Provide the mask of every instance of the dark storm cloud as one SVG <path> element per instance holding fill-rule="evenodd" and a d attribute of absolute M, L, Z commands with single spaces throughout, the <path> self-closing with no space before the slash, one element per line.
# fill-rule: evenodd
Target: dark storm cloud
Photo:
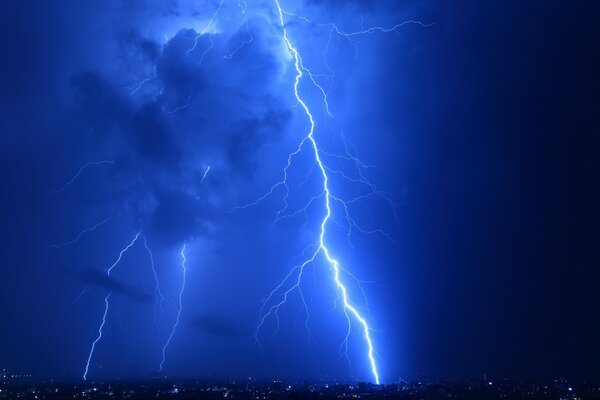
<path fill-rule="evenodd" d="M 141 62 L 155 63 L 161 52 L 160 45 L 156 42 L 141 35 L 139 31 L 135 29 L 131 29 L 124 32 L 121 32 L 116 35 L 116 41 L 118 52 L 117 57 L 121 59 L 127 59 L 129 68 L 137 67 L 137 63 L 133 65 L 128 62 L 135 57 Z"/>
<path fill-rule="evenodd" d="M 88 269 L 84 272 L 74 271 L 68 273 L 82 282 L 88 285 L 108 290 L 115 293 L 120 294 L 134 301 L 145 303 L 150 303 L 152 300 L 152 296 L 142 291 L 125 284 L 110 276 L 105 273 L 92 269 Z"/>
<path fill-rule="evenodd" d="M 277 103 L 274 103 L 272 108 L 263 116 L 258 118 L 241 120 L 236 127 L 231 130 L 232 139 L 228 144 L 227 156 L 233 166 L 244 175 L 249 176 L 252 174 L 252 168 L 255 161 L 253 157 L 254 151 L 257 145 L 266 141 L 274 133 L 282 131 L 290 117 L 290 113 L 288 109 Z"/>
<path fill-rule="evenodd" d="M 167 166 L 176 167 L 180 160 L 181 156 L 178 145 L 175 141 L 175 137 L 164 119 L 161 107 L 157 101 L 153 101 L 142 105 L 133 115 L 132 126 L 132 134 L 136 149 L 139 154 L 153 162 Z"/>
<path fill-rule="evenodd" d="M 260 31 L 254 32 L 252 46 L 246 46 L 235 53 L 235 62 L 213 59 L 210 53 L 204 54 L 210 40 L 204 36 L 195 42 L 197 32 L 184 28 L 160 48 L 157 43 L 131 32 L 119 38 L 120 48 L 124 58 L 137 58 L 147 63 L 143 69 L 157 71 L 143 86 L 141 80 L 133 86 L 140 88 L 129 93 L 95 72 L 80 73 L 72 79 L 82 118 L 90 119 L 93 124 L 108 127 L 111 135 L 124 137 L 133 147 L 134 153 L 157 163 L 175 165 L 181 161 L 180 148 L 192 148 L 201 152 L 220 151 L 225 148 L 232 168 L 247 166 L 252 152 L 243 151 L 251 141 L 255 149 L 267 140 L 278 137 L 290 118 L 290 113 L 273 91 L 272 87 L 278 68 L 274 57 L 262 42 Z M 227 52 L 233 40 L 214 35 L 211 53 L 223 54 Z M 193 136 L 186 136 L 187 132 L 194 132 Z"/>
<path fill-rule="evenodd" d="M 101 140 L 110 144 L 111 156 L 118 160 L 115 175 L 120 178 L 112 184 L 122 188 L 114 190 L 123 196 L 135 221 L 146 228 L 157 244 L 174 245 L 195 236 L 206 234 L 212 208 L 198 196 L 199 184 L 197 177 L 204 160 L 217 159 L 220 163 L 220 177 L 226 182 L 238 176 L 250 176 L 256 163 L 255 155 L 262 144 L 279 138 L 292 115 L 274 89 L 279 67 L 276 58 L 266 42 L 268 33 L 258 29 L 252 30 L 253 44 L 238 49 L 233 60 L 224 58 L 246 33 L 244 29 L 230 37 L 213 34 L 211 52 L 205 53 L 211 41 L 205 36 L 196 41 L 197 31 L 184 28 L 162 45 L 143 37 L 135 29 L 116 36 L 117 52 L 125 70 L 123 75 L 144 76 L 128 88 L 122 87 L 122 82 L 110 76 L 91 71 L 76 74 L 72 80 L 80 118 L 99 131 Z M 133 67 L 140 69 L 137 73 L 132 72 Z"/>
<path fill-rule="evenodd" d="M 207 44 L 208 39 L 204 37 L 200 38 L 196 43 L 197 32 L 192 29 L 182 29 L 170 40 L 165 44 L 162 52 L 156 62 L 156 73 L 161 82 L 163 90 L 163 97 L 168 98 L 173 97 L 177 100 L 185 99 L 190 94 L 199 90 L 202 82 L 205 71 L 197 58 L 198 54 L 202 54 L 203 50 Z M 197 51 L 191 50 L 194 46 L 196 44 Z"/>
<path fill-rule="evenodd" d="M 87 71 L 78 74 L 72 77 L 73 95 L 76 101 L 80 118 L 92 126 L 99 132 L 105 132 L 120 128 L 129 117 L 133 109 L 130 103 L 104 78 L 98 72 L 92 71 Z"/>
<path fill-rule="evenodd" d="M 153 212 L 151 221 L 148 226 L 149 232 L 154 238 L 158 238 L 160 242 L 169 245 L 180 244 L 190 237 L 206 233 L 206 229 L 205 222 L 210 214 L 211 208 L 205 203 L 190 195 L 177 190 L 176 192 L 160 193 L 157 196 L 158 205 Z"/>
<path fill-rule="evenodd" d="M 198 329 L 203 333 L 210 336 L 221 338 L 229 338 L 237 336 L 239 333 L 239 328 L 233 321 L 223 316 L 217 315 L 200 315 L 192 321 L 192 326 Z"/>

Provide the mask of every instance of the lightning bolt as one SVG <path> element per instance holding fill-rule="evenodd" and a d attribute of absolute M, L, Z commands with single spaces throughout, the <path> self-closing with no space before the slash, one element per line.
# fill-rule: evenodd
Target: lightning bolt
<path fill-rule="evenodd" d="M 178 310 L 175 323 L 172 327 L 171 333 L 166 341 L 162 350 L 162 360 L 159 366 L 159 372 L 162 372 L 166 358 L 166 351 L 172 340 L 178 326 L 180 322 L 180 318 L 182 309 L 182 298 L 184 293 L 186 281 L 186 266 L 185 266 L 187 259 L 185 253 L 186 248 L 186 244 L 184 244 L 180 252 L 181 257 L 182 279 L 182 283 L 181 288 L 179 294 L 178 306 Z"/>
<path fill-rule="evenodd" d="M 341 266 L 339 262 L 333 255 L 327 244 L 327 228 L 332 219 L 332 202 L 339 202 L 342 206 L 350 230 L 359 227 L 351 217 L 347 205 L 373 194 L 386 197 L 362 175 L 362 171 L 366 166 L 346 149 L 345 156 L 335 156 L 320 149 L 315 134 L 315 121 L 308 104 L 299 93 L 299 86 L 304 77 L 321 93 L 326 113 L 331 117 L 326 90 L 316 81 L 315 76 L 303 63 L 301 55 L 290 39 L 284 21 L 284 14 L 292 15 L 282 9 L 279 0 L 274 0 L 283 40 L 287 49 L 291 53 L 296 74 L 293 85 L 295 98 L 309 121 L 309 131 L 300 142 L 296 150 L 289 154 L 286 165 L 283 170 L 283 179 L 271 187 L 268 192 L 253 202 L 237 208 L 241 209 L 254 206 L 272 194 L 278 187 L 283 187 L 285 191 L 283 199 L 284 205 L 277 213 L 275 222 L 282 218 L 289 217 L 305 211 L 315 201 L 323 198 L 324 214 L 320 222 L 319 239 L 314 251 L 299 264 L 293 267 L 280 283 L 265 300 L 259 312 L 259 318 L 254 337 L 259 346 L 258 334 L 267 318 L 274 316 L 279 327 L 278 310 L 297 289 L 307 316 L 305 323 L 308 329 L 308 307 L 301 289 L 301 282 L 305 269 L 321 255 L 331 268 L 333 279 L 347 323 L 347 332 L 342 345 L 346 354 L 353 321 L 360 326 L 366 349 L 366 355 L 374 382 L 380 384 L 379 373 L 374 355 L 375 351 L 371 335 L 372 329 L 351 298 L 342 277 L 342 271 L 357 281 L 361 290 L 360 281 Z M 306 146 L 312 150 L 314 164 L 309 173 L 316 167 L 322 179 L 322 192 L 311 198 L 306 207 L 290 214 L 284 214 L 288 207 L 289 188 L 287 182 L 289 169 L 294 159 Z M 348 201 L 336 197 L 331 191 L 329 183 L 331 174 L 338 174 L 354 183 L 365 184 L 370 190 L 370 194 L 360 196 Z M 359 171 L 359 179 L 351 178 L 342 172 L 333 170 L 327 166 L 321 156 L 339 157 L 353 162 Z M 342 31 L 333 24 L 335 32 L 348 38 L 358 33 Z M 379 230 L 370 231 L 358 228 L 363 233 L 384 232 Z M 380 30 L 375 28 L 360 32 L 364 34 Z M 277 301 L 273 301 L 276 296 L 281 299 Z"/>
<path fill-rule="evenodd" d="M 334 73 L 327 61 L 327 55 L 332 35 L 337 35 L 346 39 L 358 55 L 358 44 L 356 37 L 380 32 L 385 33 L 396 32 L 408 23 L 425 27 L 433 25 L 414 20 L 405 21 L 390 27 L 376 26 L 364 28 L 361 21 L 361 30 L 351 31 L 344 30 L 333 23 L 316 23 L 306 17 L 285 11 L 281 6 L 280 0 L 274 0 L 279 24 L 284 43 L 291 56 L 296 74 L 293 87 L 296 101 L 300 105 L 310 124 L 309 130 L 292 153 L 288 155 L 287 162 L 283 170 L 283 178 L 255 201 L 233 209 L 242 209 L 254 206 L 273 194 L 280 188 L 284 188 L 283 205 L 277 212 L 274 222 L 303 213 L 308 221 L 306 210 L 319 200 L 323 200 L 324 214 L 320 221 L 319 242 L 312 246 L 315 250 L 299 264 L 294 266 L 263 302 L 259 312 L 259 318 L 253 339 L 260 346 L 258 335 L 267 318 L 274 317 L 277 323 L 276 334 L 279 328 L 279 308 L 283 306 L 294 291 L 298 291 L 306 316 L 305 324 L 308 330 L 309 311 L 301 286 L 302 278 L 306 268 L 321 255 L 330 267 L 337 292 L 337 300 L 343 305 L 342 309 L 347 322 L 347 332 L 340 349 L 348 359 L 348 342 L 353 322 L 360 326 L 366 349 L 366 355 L 374 382 L 380 384 L 379 373 L 374 355 L 375 351 L 371 335 L 373 331 L 366 318 L 352 299 L 342 275 L 354 280 L 362 295 L 368 310 L 369 304 L 361 280 L 344 268 L 334 256 L 327 244 L 327 229 L 330 222 L 338 223 L 332 219 L 332 203 L 340 204 L 347 226 L 347 244 L 352 248 L 350 238 L 354 230 L 364 234 L 379 234 L 393 242 L 391 235 L 381 229 L 363 229 L 350 214 L 350 206 L 366 199 L 371 196 L 376 196 L 387 202 L 392 210 L 397 222 L 398 218 L 392 199 L 367 179 L 364 172 L 373 166 L 364 164 L 348 147 L 348 142 L 342 133 L 345 152 L 341 155 L 328 152 L 319 147 L 315 134 L 315 120 L 306 100 L 298 93 L 301 81 L 306 80 L 320 93 L 327 116 L 333 118 L 328 99 L 328 93 L 316 79 L 322 77 L 329 78 L 333 83 Z M 329 28 L 329 37 L 323 56 L 324 65 L 331 75 L 316 75 L 303 63 L 302 56 L 289 37 L 284 20 L 284 15 L 297 18 L 307 23 Z M 288 185 L 288 172 L 295 158 L 307 146 L 313 152 L 314 162 L 305 180 L 299 185 L 306 183 L 316 167 L 320 174 L 322 182 L 322 191 L 310 199 L 304 207 L 292 212 L 287 212 L 290 189 Z M 334 175 L 352 184 L 367 188 L 368 192 L 360 194 L 347 200 L 333 194 L 329 186 L 330 178 Z M 349 162 L 354 166 L 356 177 L 351 176 L 340 170 L 333 169 L 326 164 L 327 159 Z"/>
<path fill-rule="evenodd" d="M 86 364 L 83 376 L 83 379 L 86 380 L 89 372 L 89 368 L 96 346 L 101 339 L 103 334 L 103 330 L 106 323 L 107 316 L 109 311 L 109 300 L 112 294 L 112 291 L 108 291 L 110 292 L 105 296 L 104 301 L 104 310 L 100 325 L 99 326 L 97 336 L 92 343 Z M 141 232 L 138 232 L 130 243 L 127 244 L 120 252 L 118 257 L 116 261 L 105 270 L 108 277 L 112 271 L 120 262 L 124 254 L 133 246 L 140 236 Z"/>
<path fill-rule="evenodd" d="M 59 189 L 53 190 L 49 193 L 52 195 L 62 193 L 72 184 L 76 181 L 79 176 L 84 172 L 84 170 L 92 166 L 105 165 L 113 165 L 115 161 L 109 160 L 103 160 L 97 161 L 88 162 L 81 166 L 77 173 Z"/>

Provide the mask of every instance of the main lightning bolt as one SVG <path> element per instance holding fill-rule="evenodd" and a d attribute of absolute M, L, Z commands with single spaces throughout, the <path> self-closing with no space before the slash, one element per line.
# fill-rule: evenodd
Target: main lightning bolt
<path fill-rule="evenodd" d="M 182 299 L 185 288 L 186 280 L 186 266 L 185 266 L 187 259 L 185 253 L 186 248 L 186 244 L 184 244 L 180 252 L 181 257 L 182 279 L 182 283 L 181 288 L 179 293 L 178 304 L 178 310 L 175 322 L 173 326 L 170 334 L 162 350 L 162 360 L 159 366 L 159 372 L 162 372 L 166 358 L 166 351 L 172 340 L 178 326 L 180 322 L 180 318 L 182 309 Z"/>
<path fill-rule="evenodd" d="M 343 307 L 343 311 L 348 324 L 348 329 L 343 345 L 346 349 L 353 319 L 361 328 L 371 372 L 375 383 L 380 384 L 379 374 L 374 355 L 375 350 L 371 336 L 372 329 L 365 318 L 351 299 L 347 288 L 341 277 L 341 273 L 345 272 L 355 279 L 353 275 L 349 274 L 334 257 L 326 242 L 327 228 L 332 216 L 331 202 L 336 201 L 342 204 L 350 228 L 357 225 L 349 215 L 347 202 L 333 195 L 329 185 L 329 173 L 337 173 L 326 166 L 321 158 L 322 154 L 329 154 L 320 149 L 315 136 L 315 123 L 313 115 L 307 103 L 299 93 L 299 86 L 303 78 L 307 76 L 310 82 L 322 95 L 327 114 L 331 116 L 327 99 L 327 92 L 318 84 L 310 70 L 303 65 L 302 58 L 298 50 L 289 38 L 285 24 L 283 15 L 288 13 L 283 10 L 278 0 L 273 0 L 277 9 L 278 18 L 284 42 L 293 59 L 294 68 L 296 73 L 294 83 L 294 95 L 309 121 L 310 125 L 308 133 L 300 142 L 296 150 L 289 155 L 285 168 L 283 180 L 274 185 L 267 193 L 254 202 L 238 208 L 243 208 L 255 205 L 273 193 L 275 189 L 281 186 L 285 187 L 284 208 L 278 211 L 275 222 L 282 217 L 291 215 L 281 215 L 287 208 L 287 202 L 289 191 L 287 183 L 288 171 L 295 156 L 299 154 L 307 144 L 312 150 L 315 165 L 320 173 L 322 180 L 322 192 L 311 199 L 306 207 L 323 197 L 325 213 L 320 223 L 319 239 L 314 251 L 301 264 L 294 266 L 282 281 L 270 294 L 265 301 L 260 311 L 260 316 L 254 337 L 258 344 L 258 334 L 265 321 L 269 316 L 274 315 L 279 326 L 278 310 L 287 300 L 289 295 L 297 288 L 308 317 L 308 308 L 300 286 L 303 273 L 306 267 L 322 255 L 331 268 L 334 282 Z M 267 309 L 266 305 L 277 295 L 283 298 Z M 345 157 L 354 161 L 358 168 L 364 166 L 347 153 Z M 285 284 L 291 280 L 293 283 L 291 287 L 280 293 Z M 367 180 L 357 179 L 358 182 L 368 184 Z M 370 184 L 371 190 L 378 194 L 376 188 Z M 343 178 L 350 179 L 346 175 L 342 174 Z"/>
<path fill-rule="evenodd" d="M 96 339 L 92 343 L 90 351 L 87 360 L 83 377 L 86 381 L 89 370 L 90 363 L 94 353 L 96 345 L 101 339 L 103 334 L 103 330 L 106 323 L 107 316 L 109 311 L 109 300 L 112 294 L 112 291 L 108 291 L 110 292 L 105 296 L 104 301 L 104 310 L 102 318 L 101 323 L 98 329 L 98 333 Z M 118 265 L 122 258 L 125 252 L 127 252 L 135 243 L 142 232 L 138 232 L 130 243 L 127 244 L 120 252 L 118 257 L 116 261 L 105 270 L 108 277 L 113 269 Z"/>

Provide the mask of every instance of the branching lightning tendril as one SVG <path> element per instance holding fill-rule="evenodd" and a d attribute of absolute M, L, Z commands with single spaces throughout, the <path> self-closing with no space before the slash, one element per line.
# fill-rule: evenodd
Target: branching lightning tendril
<path fill-rule="evenodd" d="M 113 165 L 115 161 L 109 160 L 103 160 L 99 161 L 88 162 L 81 166 L 77 173 L 59 189 L 54 190 L 50 192 L 51 195 L 58 194 L 63 192 L 72 184 L 76 181 L 78 177 L 82 174 L 84 170 L 91 166 L 106 165 Z"/>
<path fill-rule="evenodd" d="M 213 34 L 212 29 L 214 29 L 214 26 L 217 15 L 221 12 L 225 0 L 219 0 L 219 4 L 217 8 L 212 15 L 208 22 L 202 30 L 198 33 L 194 39 L 194 43 L 192 47 L 187 51 L 189 53 L 195 50 L 198 45 L 200 38 L 207 34 L 209 41 L 209 45 L 202 53 L 198 64 L 202 64 L 207 54 L 212 50 L 214 45 L 213 38 Z"/>
<path fill-rule="evenodd" d="M 88 228 L 83 229 L 75 238 L 69 241 L 63 243 L 50 245 L 47 250 L 46 259 L 47 260 L 52 249 L 60 249 L 64 247 L 72 245 L 80 241 L 83 236 L 87 233 L 94 231 L 108 222 L 114 218 L 111 216 L 103 220 Z"/>

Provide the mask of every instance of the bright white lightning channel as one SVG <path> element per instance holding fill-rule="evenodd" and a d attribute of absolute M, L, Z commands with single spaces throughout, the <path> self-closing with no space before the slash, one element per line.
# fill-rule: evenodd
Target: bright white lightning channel
<path fill-rule="evenodd" d="M 311 72 L 302 63 L 302 58 L 299 52 L 292 43 L 288 36 L 283 17 L 284 12 L 278 0 L 274 0 L 277 10 L 280 25 L 286 47 L 293 57 L 296 73 L 294 85 L 294 95 L 310 122 L 310 129 L 295 151 L 289 155 L 287 164 L 284 170 L 284 180 L 273 186 L 267 194 L 247 206 L 254 205 L 271 194 L 276 187 L 283 185 L 286 190 L 284 211 L 287 206 L 288 187 L 287 182 L 287 172 L 293 157 L 301 151 L 305 144 L 309 144 L 314 154 L 315 163 L 321 174 L 323 182 L 323 191 L 321 195 L 324 199 L 325 213 L 321 221 L 319 239 L 316 250 L 302 264 L 295 266 L 264 302 L 256 332 L 255 339 L 267 317 L 274 314 L 278 321 L 277 313 L 280 306 L 285 303 L 289 294 L 295 289 L 299 289 L 304 268 L 315 260 L 318 255 L 322 254 L 332 269 L 334 282 L 343 304 L 343 311 L 348 323 L 348 329 L 344 344 L 346 348 L 350 331 L 352 318 L 360 325 L 367 348 L 367 356 L 374 382 L 379 385 L 379 374 L 374 355 L 374 346 L 371 337 L 371 329 L 367 321 L 350 299 L 348 291 L 341 277 L 342 266 L 332 255 L 326 243 L 326 235 L 327 227 L 332 215 L 331 205 L 332 201 L 340 201 L 345 208 L 346 203 L 330 193 L 328 170 L 321 158 L 321 151 L 314 136 L 315 124 L 313 116 L 306 102 L 299 93 L 299 85 L 304 75 L 308 76 L 311 82 L 322 94 L 328 114 L 330 116 L 326 93 L 320 85 L 315 81 Z M 292 277 L 297 272 L 297 278 L 294 285 L 283 293 L 283 299 L 269 308 L 267 312 L 263 312 L 265 305 L 275 296 L 286 281 Z M 306 305 L 301 290 L 299 290 L 305 309 Z"/>
<path fill-rule="evenodd" d="M 159 367 L 159 372 L 162 372 L 166 359 L 166 351 L 172 340 L 178 326 L 180 322 L 180 318 L 182 309 L 182 299 L 185 288 L 186 280 L 186 266 L 185 266 L 187 259 L 185 253 L 186 248 L 186 244 L 184 244 L 180 252 L 181 257 L 182 279 L 182 283 L 181 288 L 179 293 L 178 304 L 178 310 L 175 322 L 173 326 L 170 334 L 162 350 L 162 360 Z"/>

